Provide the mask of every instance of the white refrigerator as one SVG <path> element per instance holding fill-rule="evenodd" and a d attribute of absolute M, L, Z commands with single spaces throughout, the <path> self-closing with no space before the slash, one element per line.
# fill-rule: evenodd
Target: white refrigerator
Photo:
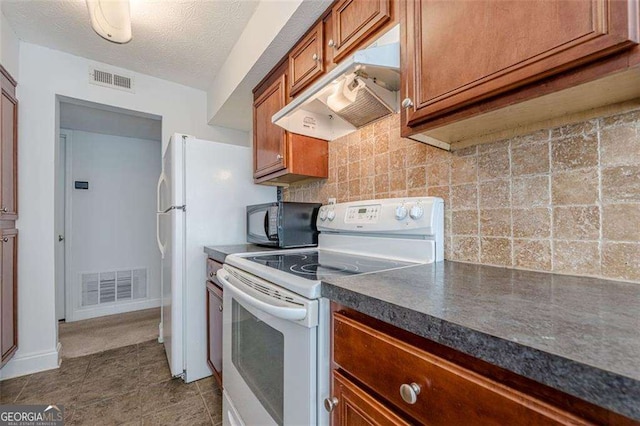
<path fill-rule="evenodd" d="M 182 134 L 174 134 L 164 150 L 162 172 L 158 182 L 157 238 L 162 257 L 161 283 L 162 287 L 162 315 L 159 330 L 159 341 L 164 344 L 172 376 L 181 376 L 187 383 L 212 375 L 207 363 L 206 308 L 206 256 L 203 251 L 204 245 L 238 244 L 246 241 L 245 227 L 246 217 L 245 209 L 247 205 L 276 201 L 276 188 L 253 184 L 252 152 L 250 148 L 202 140 Z"/>

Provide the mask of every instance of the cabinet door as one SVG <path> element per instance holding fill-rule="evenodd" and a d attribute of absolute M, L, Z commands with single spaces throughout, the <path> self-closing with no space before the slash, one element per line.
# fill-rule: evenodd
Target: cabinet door
<path fill-rule="evenodd" d="M 1 131 L 0 154 L 0 219 L 9 220 L 17 220 L 17 177 L 17 100 L 6 90 L 4 83 L 1 92 L 0 109 Z"/>
<path fill-rule="evenodd" d="M 412 102 L 405 115 L 405 124 L 410 126 L 452 111 L 477 101 L 592 61 L 636 44 L 638 36 L 638 0 L 547 1 L 487 0 L 464 1 L 416 0 L 402 2 L 402 14 L 405 25 L 401 25 L 402 37 L 406 42 L 402 47 L 402 79 L 406 89 L 406 95 Z"/>
<path fill-rule="evenodd" d="M 336 426 L 401 425 L 408 425 L 408 423 L 394 413 L 373 397 L 347 379 L 337 371 L 332 371 L 333 379 L 333 396 L 337 399 L 337 404 L 332 413 L 332 426 Z"/>
<path fill-rule="evenodd" d="M 339 62 L 342 58 L 352 51 L 356 46 L 373 32 L 391 20 L 391 0 L 340 0 L 333 6 L 332 11 L 333 26 L 334 30 L 333 35 L 333 45 L 335 50 L 333 56 L 335 62 Z"/>
<path fill-rule="evenodd" d="M 207 282 L 207 362 L 214 376 L 220 387 L 222 387 L 222 317 L 223 295 L 223 289 L 211 282 Z"/>
<path fill-rule="evenodd" d="M 260 177 L 286 168 L 286 141 L 284 129 L 272 123 L 271 119 L 274 114 L 285 106 L 286 102 L 286 77 L 284 74 L 267 88 L 254 102 L 254 177 Z"/>
<path fill-rule="evenodd" d="M 18 231 L 15 229 L 7 229 L 2 231 L 2 238 L 0 244 L 0 255 L 1 261 L 0 280 L 0 308 L 1 334 L 0 338 L 1 360 L 0 365 L 4 365 L 13 355 L 17 349 L 18 334 L 17 333 L 17 235 Z"/>
<path fill-rule="evenodd" d="M 324 72 L 323 50 L 323 22 L 319 22 L 294 48 L 289 55 L 289 69 L 290 95 L 292 96 L 305 87 L 317 77 Z"/>

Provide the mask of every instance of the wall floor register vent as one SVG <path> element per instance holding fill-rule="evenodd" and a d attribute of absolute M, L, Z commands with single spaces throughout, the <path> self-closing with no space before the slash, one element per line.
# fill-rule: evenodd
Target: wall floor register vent
<path fill-rule="evenodd" d="M 134 93 L 134 80 L 133 76 L 130 76 L 119 73 L 112 72 L 104 69 L 98 69 L 94 67 L 89 67 L 89 83 L 105 87 L 107 87 Z"/>
<path fill-rule="evenodd" d="M 93 306 L 118 302 L 122 302 L 147 298 L 147 268 L 138 269 L 91 273 L 81 273 L 81 307 Z"/>

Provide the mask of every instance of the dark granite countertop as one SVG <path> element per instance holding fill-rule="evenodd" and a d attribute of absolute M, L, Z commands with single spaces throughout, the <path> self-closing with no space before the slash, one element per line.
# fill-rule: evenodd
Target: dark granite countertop
<path fill-rule="evenodd" d="M 438 264 L 422 265 L 378 273 L 325 280 L 322 287 L 322 295 L 346 306 L 419 335 L 636 420 L 640 420 L 640 284 L 516 270 L 446 261 Z"/>
<path fill-rule="evenodd" d="M 210 258 L 219 262 L 224 263 L 226 256 L 232 254 L 254 252 L 278 250 L 278 248 L 275 248 L 260 246 L 253 244 L 236 244 L 234 245 L 206 246 L 204 247 L 204 251 Z"/>

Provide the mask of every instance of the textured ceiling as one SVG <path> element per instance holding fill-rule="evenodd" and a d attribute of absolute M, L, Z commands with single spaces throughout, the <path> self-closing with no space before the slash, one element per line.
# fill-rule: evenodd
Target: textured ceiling
<path fill-rule="evenodd" d="M 91 28 L 85 0 L 2 0 L 2 11 L 21 40 L 63 51 L 94 60 L 201 89 L 206 90 L 225 60 L 258 4 L 258 0 L 131 0 L 131 11 L 133 40 L 126 45 L 117 45 L 100 38 Z"/>

